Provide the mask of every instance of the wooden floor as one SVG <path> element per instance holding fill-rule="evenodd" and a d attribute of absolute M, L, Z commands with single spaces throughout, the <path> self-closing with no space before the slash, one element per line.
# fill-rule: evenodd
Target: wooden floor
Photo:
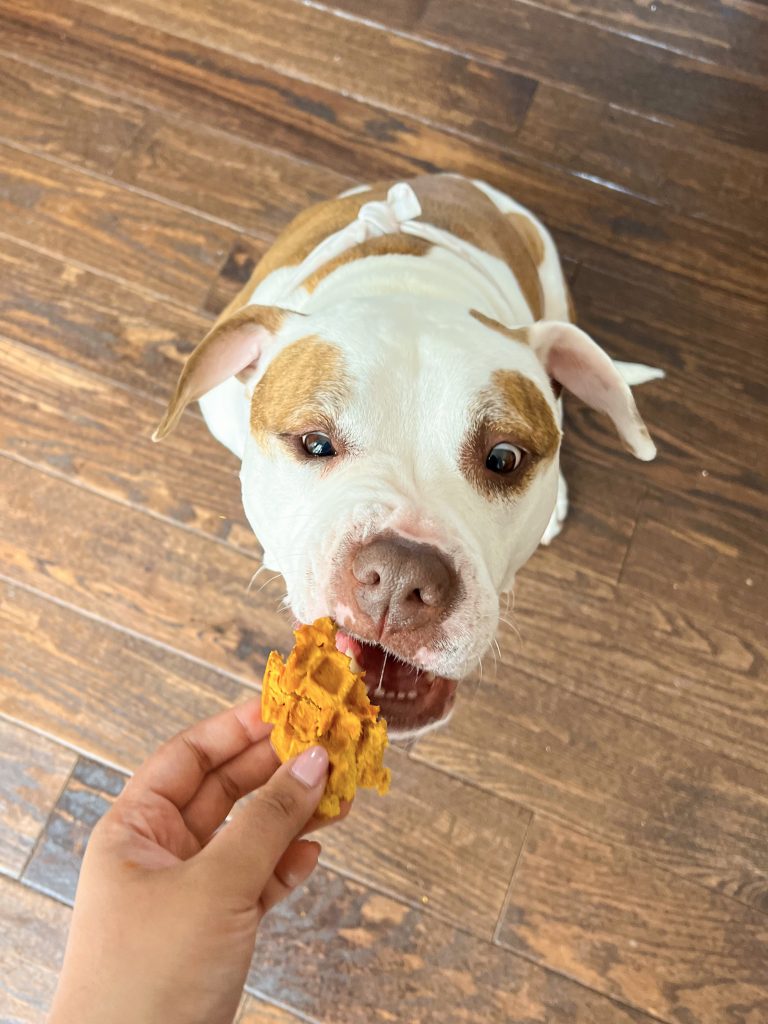
<path fill-rule="evenodd" d="M 443 168 L 484 177 L 531 207 L 553 230 L 566 260 L 581 324 L 617 357 L 664 366 L 668 379 L 643 389 L 637 399 L 661 449 L 655 464 L 632 462 L 600 417 L 571 401 L 564 459 L 573 501 L 565 533 L 520 575 L 514 631 L 505 629 L 481 679 L 469 680 L 449 728 L 392 757 L 393 796 L 360 800 L 347 824 L 324 835 L 323 866 L 298 898 L 272 915 L 258 946 L 238 1024 L 406 1022 L 410 1024 L 759 1024 L 768 1020 L 768 688 L 765 633 L 766 293 L 768 14 L 758 0 L 590 0 L 214 0 L 0 0 L 0 907 L 0 1022 L 42 1022 L 56 980 L 80 857 L 90 828 L 135 766 L 168 734 L 241 698 L 258 684 L 269 647 L 291 643 L 278 582 L 246 592 L 260 555 L 241 513 L 235 464 L 193 413 L 162 447 L 148 441 L 180 364 L 283 224 L 307 204 L 363 180 Z"/>

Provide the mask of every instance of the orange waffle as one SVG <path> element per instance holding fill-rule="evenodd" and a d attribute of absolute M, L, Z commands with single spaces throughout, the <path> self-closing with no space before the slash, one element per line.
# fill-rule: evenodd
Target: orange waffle
<path fill-rule="evenodd" d="M 264 674 L 262 696 L 262 719 L 275 725 L 271 735 L 272 745 L 283 762 L 313 745 L 323 745 L 328 752 L 330 761 L 329 779 L 317 812 L 320 817 L 334 817 L 340 813 L 340 800 L 351 801 L 358 786 L 377 789 L 382 795 L 389 791 L 390 771 L 383 766 L 383 754 L 388 742 L 385 721 L 377 719 L 379 708 L 370 704 L 363 679 L 364 673 L 352 671 L 349 657 L 335 649 L 336 626 L 330 618 L 322 618 L 295 631 L 296 643 L 285 663 L 275 650 L 270 654 Z"/>

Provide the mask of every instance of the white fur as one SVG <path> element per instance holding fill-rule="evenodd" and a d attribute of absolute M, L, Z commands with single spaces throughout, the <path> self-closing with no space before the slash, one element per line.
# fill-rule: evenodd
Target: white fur
<path fill-rule="evenodd" d="M 200 400 L 211 433 L 242 459 L 241 480 L 245 512 L 263 547 L 265 564 L 284 575 L 292 611 L 302 622 L 332 613 L 343 626 L 351 614 L 335 592 L 336 572 L 350 546 L 387 529 L 439 546 L 455 563 L 465 594 L 444 625 L 448 647 L 422 650 L 416 660 L 422 669 L 455 678 L 464 675 L 487 649 L 498 625 L 498 595 L 511 589 L 515 575 L 540 542 L 548 543 L 559 532 L 567 510 L 567 491 L 556 457 L 540 465 L 529 488 L 509 501 L 488 500 L 467 481 L 457 466 L 457 455 L 468 428 L 471 408 L 497 369 L 517 370 L 536 384 L 560 423 L 561 412 L 545 369 L 532 347 L 509 339 L 470 316 L 471 308 L 508 323 L 511 309 L 517 326 L 530 325 L 534 317 L 516 280 L 504 262 L 474 248 L 472 266 L 454 252 L 436 247 L 425 256 L 390 255 L 347 263 L 325 278 L 311 295 L 301 286 L 286 294 L 286 283 L 295 276 L 290 268 L 275 271 L 256 287 L 250 302 L 281 305 L 305 315 L 291 319 L 260 360 L 256 377 L 247 388 L 231 377 Z M 342 433 L 353 440 L 357 454 L 328 463 L 294 460 L 273 440 L 265 451 L 248 431 L 251 389 L 280 350 L 306 335 L 317 335 L 339 347 L 352 388 L 338 424 Z M 488 185 L 475 182 L 503 211 L 514 210 L 530 218 L 546 246 L 542 274 L 546 318 L 567 320 L 567 292 L 554 242 L 531 213 Z M 652 379 L 652 371 L 624 369 L 630 380 Z"/>

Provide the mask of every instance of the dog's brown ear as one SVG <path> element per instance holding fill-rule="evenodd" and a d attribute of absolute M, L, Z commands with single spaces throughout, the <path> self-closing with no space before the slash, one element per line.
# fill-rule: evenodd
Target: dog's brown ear
<path fill-rule="evenodd" d="M 607 414 L 612 421 L 620 437 L 632 454 L 644 461 L 653 460 L 656 454 L 656 448 L 638 411 L 629 386 L 605 351 L 596 344 L 588 334 L 571 323 L 556 321 L 539 321 L 526 329 L 528 342 L 540 358 L 550 377 L 592 407 Z M 648 380 L 663 376 L 662 371 L 652 371 L 648 368 L 648 374 L 640 379 Z"/>
<path fill-rule="evenodd" d="M 229 377 L 236 376 L 245 382 L 255 372 L 259 358 L 267 345 L 272 341 L 290 315 L 299 315 L 278 307 L 249 305 L 215 325 L 189 356 L 181 372 L 174 394 L 160 423 L 152 435 L 152 441 L 160 441 L 174 428 L 186 406 L 204 395 Z"/>

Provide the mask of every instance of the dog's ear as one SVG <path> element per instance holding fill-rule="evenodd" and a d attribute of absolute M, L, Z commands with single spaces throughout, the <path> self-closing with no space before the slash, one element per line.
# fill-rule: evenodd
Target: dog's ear
<path fill-rule="evenodd" d="M 583 331 L 571 323 L 555 321 L 540 321 L 527 328 L 527 340 L 542 362 L 550 377 L 592 407 L 607 414 L 611 419 L 619 435 L 632 454 L 644 461 L 651 461 L 656 455 L 656 448 L 638 411 L 630 388 L 608 355 Z M 664 375 L 659 372 L 653 372 L 646 379 Z"/>
<path fill-rule="evenodd" d="M 296 314 L 278 307 L 249 305 L 214 326 L 189 356 L 181 372 L 174 394 L 160 423 L 152 435 L 152 441 L 160 441 L 174 428 L 186 406 L 199 398 L 230 377 L 236 376 L 245 383 L 256 371 L 260 356 L 282 327 L 287 317 Z"/>

